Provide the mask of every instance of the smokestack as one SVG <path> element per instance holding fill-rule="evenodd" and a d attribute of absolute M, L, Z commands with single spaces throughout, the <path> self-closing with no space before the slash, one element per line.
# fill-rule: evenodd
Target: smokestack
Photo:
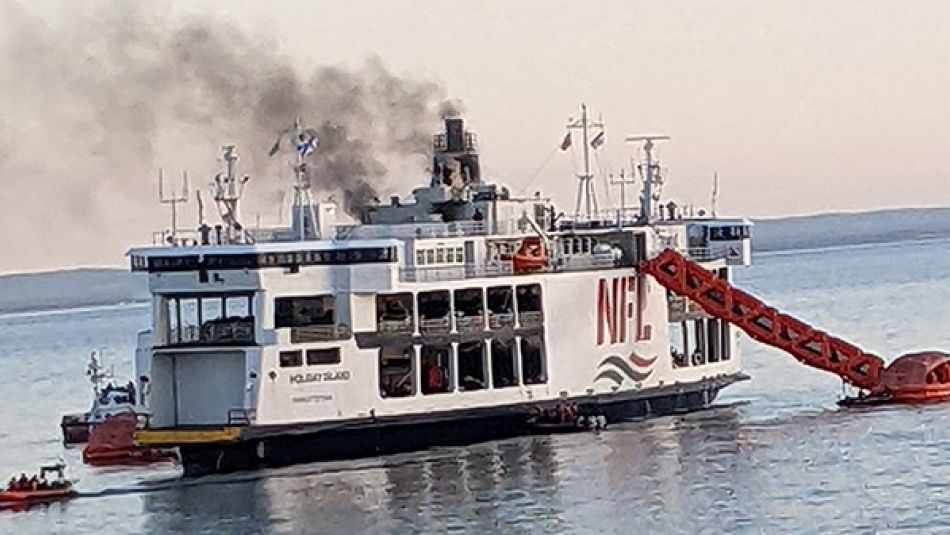
<path fill-rule="evenodd" d="M 447 151 L 452 152 L 460 152 L 464 150 L 464 123 L 462 118 L 446 118 L 445 121 L 446 137 L 447 135 L 446 143 Z"/>

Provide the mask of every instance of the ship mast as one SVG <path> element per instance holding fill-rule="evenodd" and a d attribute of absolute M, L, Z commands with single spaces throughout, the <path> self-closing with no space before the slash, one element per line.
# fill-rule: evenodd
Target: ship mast
<path fill-rule="evenodd" d="M 645 155 L 645 163 L 639 165 L 639 169 L 643 179 L 643 190 L 641 194 L 640 219 L 645 223 L 649 223 L 654 219 L 653 212 L 653 186 L 662 184 L 662 179 L 659 169 L 659 163 L 654 160 L 653 155 L 654 141 L 670 140 L 670 137 L 665 135 L 642 135 L 638 136 L 627 136 L 626 142 L 644 142 L 643 147 Z"/>
<path fill-rule="evenodd" d="M 278 133 L 277 139 L 270 151 L 270 156 L 275 155 L 280 149 L 281 140 L 285 137 L 290 137 L 292 146 L 295 150 L 294 177 L 294 183 L 293 188 L 294 194 L 292 214 L 292 226 L 300 241 L 308 239 L 307 222 L 312 226 L 316 224 L 310 181 L 308 177 L 306 158 L 318 148 L 318 141 L 315 130 L 304 127 L 302 120 L 298 117 L 294 122 L 293 126 Z M 316 237 L 316 230 L 314 226 L 312 234 Z"/>
<path fill-rule="evenodd" d="M 583 152 L 584 172 L 578 176 L 578 190 L 574 218 L 580 219 L 582 204 L 584 207 L 584 216 L 588 219 L 599 210 L 596 197 L 590 163 L 590 149 L 589 132 L 591 127 L 598 128 L 602 131 L 604 126 L 602 121 L 592 122 L 588 116 L 588 110 L 586 104 L 581 104 L 582 115 L 580 120 L 568 122 L 567 130 L 581 130 L 583 138 Z"/>

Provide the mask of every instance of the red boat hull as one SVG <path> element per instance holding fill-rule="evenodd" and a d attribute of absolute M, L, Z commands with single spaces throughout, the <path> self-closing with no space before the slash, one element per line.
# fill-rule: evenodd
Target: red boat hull
<path fill-rule="evenodd" d="M 0 503 L 23 503 L 45 501 L 66 498 L 75 494 L 77 492 L 71 487 L 60 489 L 55 489 L 31 491 L 4 491 L 0 492 Z"/>

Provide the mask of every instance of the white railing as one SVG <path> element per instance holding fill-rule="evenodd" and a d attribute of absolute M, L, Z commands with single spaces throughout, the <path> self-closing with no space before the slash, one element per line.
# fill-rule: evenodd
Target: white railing
<path fill-rule="evenodd" d="M 420 321 L 420 330 L 422 334 L 440 334 L 449 333 L 451 330 L 451 324 L 449 316 L 444 316 L 446 317 L 433 319 L 424 319 Z"/>
<path fill-rule="evenodd" d="M 456 327 L 459 332 L 475 332 L 484 330 L 484 316 L 479 315 L 477 316 L 466 316 L 458 315 L 456 318 Z"/>
<path fill-rule="evenodd" d="M 407 239 L 416 238 L 439 238 L 460 236 L 481 235 L 487 234 L 487 228 L 484 221 L 460 221 L 447 223 L 422 223 L 387 225 L 363 225 L 341 226 L 336 227 L 336 240 L 360 239 L 397 238 Z"/>
<path fill-rule="evenodd" d="M 202 234 L 197 230 L 179 230 L 173 234 L 170 230 L 152 232 L 152 246 L 192 247 L 202 245 Z M 208 234 L 207 238 L 208 242 L 207 245 L 233 245 L 253 243 L 257 241 L 253 232 L 245 231 L 241 231 L 235 234 L 231 235 L 223 228 L 219 234 L 215 229 L 211 229 Z"/>
<path fill-rule="evenodd" d="M 412 317 L 408 317 L 402 320 L 390 320 L 380 319 L 378 323 L 379 323 L 378 331 L 381 333 L 389 333 L 393 334 L 400 333 L 413 333 L 413 324 Z"/>
<path fill-rule="evenodd" d="M 348 329 L 342 324 L 338 325 L 315 325 L 296 327 L 291 327 L 291 343 L 300 343 L 337 340 L 347 338 L 349 334 Z"/>
<path fill-rule="evenodd" d="M 513 274 L 511 263 L 482 265 L 466 265 L 435 267 L 413 267 L 400 269 L 400 281 L 405 282 L 432 282 L 496 276 L 504 276 Z"/>
<path fill-rule="evenodd" d="M 169 328 L 166 342 L 168 346 L 199 344 L 212 345 L 220 343 L 228 344 L 239 343 L 254 343 L 254 317 L 233 319 L 209 321 L 200 326 L 196 325 L 185 325 L 180 328 Z"/>
<path fill-rule="evenodd" d="M 524 312 L 520 312 L 519 315 L 520 323 L 522 327 L 532 327 L 541 326 L 543 322 L 543 316 L 542 312 L 538 311 L 526 311 Z"/>
<path fill-rule="evenodd" d="M 489 327 L 495 330 L 513 326 L 514 324 L 514 313 L 497 313 L 489 312 Z"/>

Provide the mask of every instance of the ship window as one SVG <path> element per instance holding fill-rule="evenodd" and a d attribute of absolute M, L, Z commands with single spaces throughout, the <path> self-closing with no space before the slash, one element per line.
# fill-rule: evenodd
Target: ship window
<path fill-rule="evenodd" d="M 425 251 L 426 255 L 426 264 L 434 264 L 435 262 L 435 251 L 431 249 L 428 249 Z"/>
<path fill-rule="evenodd" d="M 440 247 L 436 249 L 436 262 L 440 264 L 445 263 L 445 249 Z"/>
<path fill-rule="evenodd" d="M 193 343 L 199 341 L 199 302 L 197 298 L 179 298 L 179 304 L 180 314 L 179 318 L 180 324 L 179 337 L 178 342 L 183 343 Z"/>
<path fill-rule="evenodd" d="M 688 366 L 689 362 L 688 342 L 686 336 L 686 331 L 683 323 L 674 323 L 669 325 L 670 335 L 670 351 L 672 362 L 674 368 L 684 367 Z"/>
<path fill-rule="evenodd" d="M 458 246 L 455 250 L 456 262 L 459 263 L 464 263 L 463 248 Z"/>
<path fill-rule="evenodd" d="M 466 391 L 480 390 L 486 388 L 486 382 L 484 344 L 480 341 L 460 343 L 458 349 L 459 373 L 459 390 Z"/>
<path fill-rule="evenodd" d="M 394 398 L 411 396 L 415 393 L 413 359 L 414 351 L 412 346 L 403 347 L 385 347 L 380 349 L 379 362 L 379 374 L 380 396 L 384 398 Z"/>
<path fill-rule="evenodd" d="M 419 265 L 423 265 L 426 263 L 425 260 L 425 251 L 423 250 L 417 250 L 416 253 L 416 264 Z"/>
<path fill-rule="evenodd" d="M 539 284 L 533 284 L 529 285 L 517 285 L 516 296 L 519 321 L 522 326 L 540 326 L 542 322 L 542 313 L 541 288 Z"/>
<path fill-rule="evenodd" d="M 564 255 L 570 254 L 571 250 L 571 241 L 569 238 L 566 238 L 562 239 L 562 250 Z"/>
<path fill-rule="evenodd" d="M 308 365 L 315 365 L 338 364 L 341 362 L 340 348 L 336 347 L 335 348 L 321 349 L 310 349 L 306 351 L 306 361 Z"/>
<path fill-rule="evenodd" d="M 514 322 L 513 299 L 513 292 L 511 287 L 507 286 L 499 286 L 487 288 L 487 298 L 489 314 L 489 324 L 491 329 L 499 329 L 508 326 L 512 326 Z"/>
<path fill-rule="evenodd" d="M 704 321 L 700 319 L 687 323 L 687 330 L 689 334 L 688 339 L 694 342 L 690 348 L 690 361 L 692 365 L 701 365 L 706 363 L 706 349 L 704 325 Z"/>
<path fill-rule="evenodd" d="M 502 341 L 494 339 L 491 343 L 491 375 L 493 388 L 502 388 L 518 386 L 517 370 L 515 356 L 514 345 L 514 341 L 510 339 Z"/>
<path fill-rule="evenodd" d="M 414 331 L 413 316 L 413 297 L 411 293 L 389 294 L 388 295 L 382 294 L 376 296 L 376 306 L 378 325 L 378 332 L 395 332 L 410 333 Z"/>
<path fill-rule="evenodd" d="M 720 350 L 721 346 L 720 337 L 719 319 L 710 318 L 705 320 L 706 326 L 706 337 L 705 337 L 707 352 L 707 362 L 713 363 L 720 361 Z"/>
<path fill-rule="evenodd" d="M 720 325 L 721 329 L 721 338 L 720 338 L 722 346 L 722 360 L 727 362 L 731 357 L 731 334 L 729 322 L 722 321 Z"/>
<path fill-rule="evenodd" d="M 314 325 L 334 325 L 334 297 L 330 294 L 320 296 L 294 297 L 281 297 L 275 298 L 275 328 L 292 327 L 302 327 Z"/>
<path fill-rule="evenodd" d="M 418 293 L 418 305 L 420 328 L 425 335 L 428 332 L 447 332 L 451 329 L 450 320 L 450 309 L 451 305 L 449 292 L 445 290 L 440 291 L 422 292 Z"/>
<path fill-rule="evenodd" d="M 301 351 L 296 350 L 294 351 L 281 351 L 279 354 L 279 363 L 280 367 L 297 367 L 302 366 L 303 361 Z"/>
<path fill-rule="evenodd" d="M 483 303 L 482 288 L 457 289 L 454 293 L 455 302 L 456 326 L 459 331 L 475 331 L 484 329 Z"/>
<path fill-rule="evenodd" d="M 251 316 L 251 296 L 245 295 L 240 296 L 225 296 L 225 309 L 227 318 L 246 318 Z"/>
<path fill-rule="evenodd" d="M 544 358 L 543 344 L 540 337 L 521 338 L 520 346 L 522 365 L 523 381 L 525 385 L 542 384 L 547 382 L 546 372 Z"/>
<path fill-rule="evenodd" d="M 451 378 L 451 370 L 452 352 L 450 346 L 422 346 L 421 351 L 421 365 L 422 381 L 421 390 L 423 394 L 445 393 L 452 391 Z"/>
<path fill-rule="evenodd" d="M 219 320 L 223 317 L 223 297 L 215 297 L 213 298 L 205 298 L 201 299 L 201 309 L 202 329 L 204 329 L 208 322 Z"/>
<path fill-rule="evenodd" d="M 571 240 L 572 244 L 572 253 L 577 254 L 581 252 L 581 239 L 579 238 L 575 238 Z"/>
<path fill-rule="evenodd" d="M 179 332 L 179 303 L 177 299 L 172 298 L 170 299 L 165 299 L 167 315 L 166 343 L 171 344 L 180 343 Z"/>

